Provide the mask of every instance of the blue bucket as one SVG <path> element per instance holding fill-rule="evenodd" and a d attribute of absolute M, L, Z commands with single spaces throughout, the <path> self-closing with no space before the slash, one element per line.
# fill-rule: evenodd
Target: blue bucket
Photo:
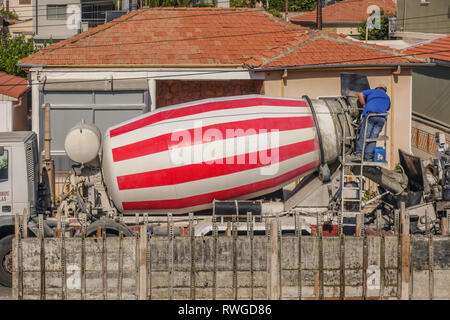
<path fill-rule="evenodd" d="M 386 160 L 386 150 L 382 147 L 375 147 L 374 154 L 374 162 L 385 162 Z"/>

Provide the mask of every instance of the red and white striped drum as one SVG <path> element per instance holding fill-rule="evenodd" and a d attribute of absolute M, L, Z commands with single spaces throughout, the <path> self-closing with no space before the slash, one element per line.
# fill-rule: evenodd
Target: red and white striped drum
<path fill-rule="evenodd" d="M 306 101 L 301 99 L 272 97 L 260 95 L 241 96 L 202 100 L 158 109 L 108 129 L 104 137 L 102 166 L 106 185 L 115 205 L 120 212 L 183 213 L 211 208 L 213 200 L 250 199 L 275 191 L 294 180 L 317 169 L 320 164 L 320 148 L 314 118 Z"/>

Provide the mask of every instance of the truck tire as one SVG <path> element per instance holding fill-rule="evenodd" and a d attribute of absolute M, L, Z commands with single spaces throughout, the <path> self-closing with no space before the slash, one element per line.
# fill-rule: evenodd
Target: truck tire
<path fill-rule="evenodd" d="M 12 234 L 5 237 L 0 240 L 0 284 L 7 287 L 12 287 L 12 240 L 14 236 Z"/>

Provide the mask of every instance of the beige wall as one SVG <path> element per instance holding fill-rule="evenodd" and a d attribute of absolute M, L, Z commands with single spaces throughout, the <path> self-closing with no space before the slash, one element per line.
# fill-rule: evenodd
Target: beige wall
<path fill-rule="evenodd" d="M 264 90 L 266 95 L 293 97 L 300 97 L 307 94 L 312 99 L 322 96 L 333 96 L 340 95 L 340 73 L 345 72 L 361 74 L 367 75 L 371 88 L 373 88 L 378 84 L 385 84 L 388 89 L 388 94 L 391 98 L 391 108 L 387 126 L 388 134 L 390 141 L 388 144 L 387 158 L 392 169 L 398 161 L 398 150 L 391 155 L 390 149 L 396 150 L 400 148 L 411 153 L 410 147 L 411 137 L 411 73 L 409 69 L 402 69 L 400 75 L 396 76 L 391 75 L 394 69 L 383 69 L 373 70 L 365 69 L 352 70 L 346 69 L 338 70 L 334 70 L 310 70 L 300 71 L 289 70 L 287 80 L 283 83 L 281 80 L 282 71 L 277 71 L 267 72 Z"/>
<path fill-rule="evenodd" d="M 9 0 L 9 5 L 10 11 L 14 12 L 18 15 L 20 20 L 25 20 L 32 17 L 33 14 L 32 9 L 32 1 L 30 0 L 30 4 L 20 4 L 20 0 Z"/>
<path fill-rule="evenodd" d="M 25 131 L 29 130 L 27 123 L 28 123 L 28 108 L 29 110 L 28 101 L 28 94 L 23 94 L 21 103 L 20 105 L 18 101 L 13 109 L 13 131 Z"/>
<path fill-rule="evenodd" d="M 26 21 L 18 23 L 8 26 L 9 33 L 13 36 L 19 36 L 23 33 L 25 34 L 25 38 L 28 39 L 32 38 L 33 32 L 33 24 L 32 20 L 28 20 L 30 21 Z"/>

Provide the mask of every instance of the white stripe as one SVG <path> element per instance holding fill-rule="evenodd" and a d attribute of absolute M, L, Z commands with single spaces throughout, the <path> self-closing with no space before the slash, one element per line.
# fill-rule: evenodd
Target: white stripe
<path fill-rule="evenodd" d="M 159 108 L 149 113 L 144 114 L 123 122 L 114 126 L 110 127 L 107 133 L 109 136 L 109 130 L 113 130 L 123 126 L 134 122 L 147 117 L 154 114 L 171 110 L 181 109 L 187 107 L 209 103 L 213 102 L 226 101 L 238 101 L 258 98 L 263 99 L 273 99 L 291 101 L 304 101 L 303 99 L 297 98 L 281 97 L 253 94 L 251 95 L 245 95 L 214 98 L 205 99 L 193 101 L 188 102 Z"/>
<path fill-rule="evenodd" d="M 260 175 L 261 168 L 257 168 L 226 175 L 188 182 L 174 185 L 155 187 L 127 190 L 118 191 L 118 197 L 114 200 L 125 201 L 141 201 L 164 200 L 184 198 L 223 190 L 232 189 L 240 186 L 258 182 L 276 177 L 319 159 L 319 150 L 314 151 L 286 160 L 280 163 L 278 172 L 271 175 Z"/>
<path fill-rule="evenodd" d="M 258 106 L 256 107 L 211 111 L 183 117 L 161 121 L 111 138 L 112 148 L 115 148 L 152 138 L 165 134 L 181 130 L 188 130 L 197 127 L 203 127 L 218 124 L 240 121 L 267 118 L 274 118 L 311 116 L 311 111 L 309 108 L 299 107 Z M 110 139 L 107 134 L 104 139 Z"/>
<path fill-rule="evenodd" d="M 182 166 L 184 165 L 203 162 L 204 160 L 200 158 L 196 152 L 198 146 L 202 147 L 201 155 L 205 154 L 208 156 L 205 161 L 219 159 L 232 156 L 245 154 L 249 152 L 249 148 L 253 148 L 253 152 L 259 151 L 268 149 L 267 147 L 258 142 L 249 147 L 249 142 L 257 140 L 259 136 L 265 137 L 258 134 L 251 137 L 240 137 L 205 143 L 195 146 L 190 146 L 161 152 L 117 162 L 113 164 L 114 173 L 119 176 L 158 170 Z M 307 140 L 316 139 L 316 131 L 313 126 L 312 128 L 307 128 L 292 130 L 278 132 L 279 136 L 279 147 Z M 175 155 L 179 153 L 182 154 L 191 154 L 190 163 L 174 163 Z M 207 155 L 207 151 L 213 149 L 215 146 L 218 151 L 216 155 Z M 237 148 L 235 147 L 243 145 L 243 148 Z M 268 146 L 270 146 L 270 140 L 268 140 Z M 229 148 L 230 144 L 233 148 Z"/>

